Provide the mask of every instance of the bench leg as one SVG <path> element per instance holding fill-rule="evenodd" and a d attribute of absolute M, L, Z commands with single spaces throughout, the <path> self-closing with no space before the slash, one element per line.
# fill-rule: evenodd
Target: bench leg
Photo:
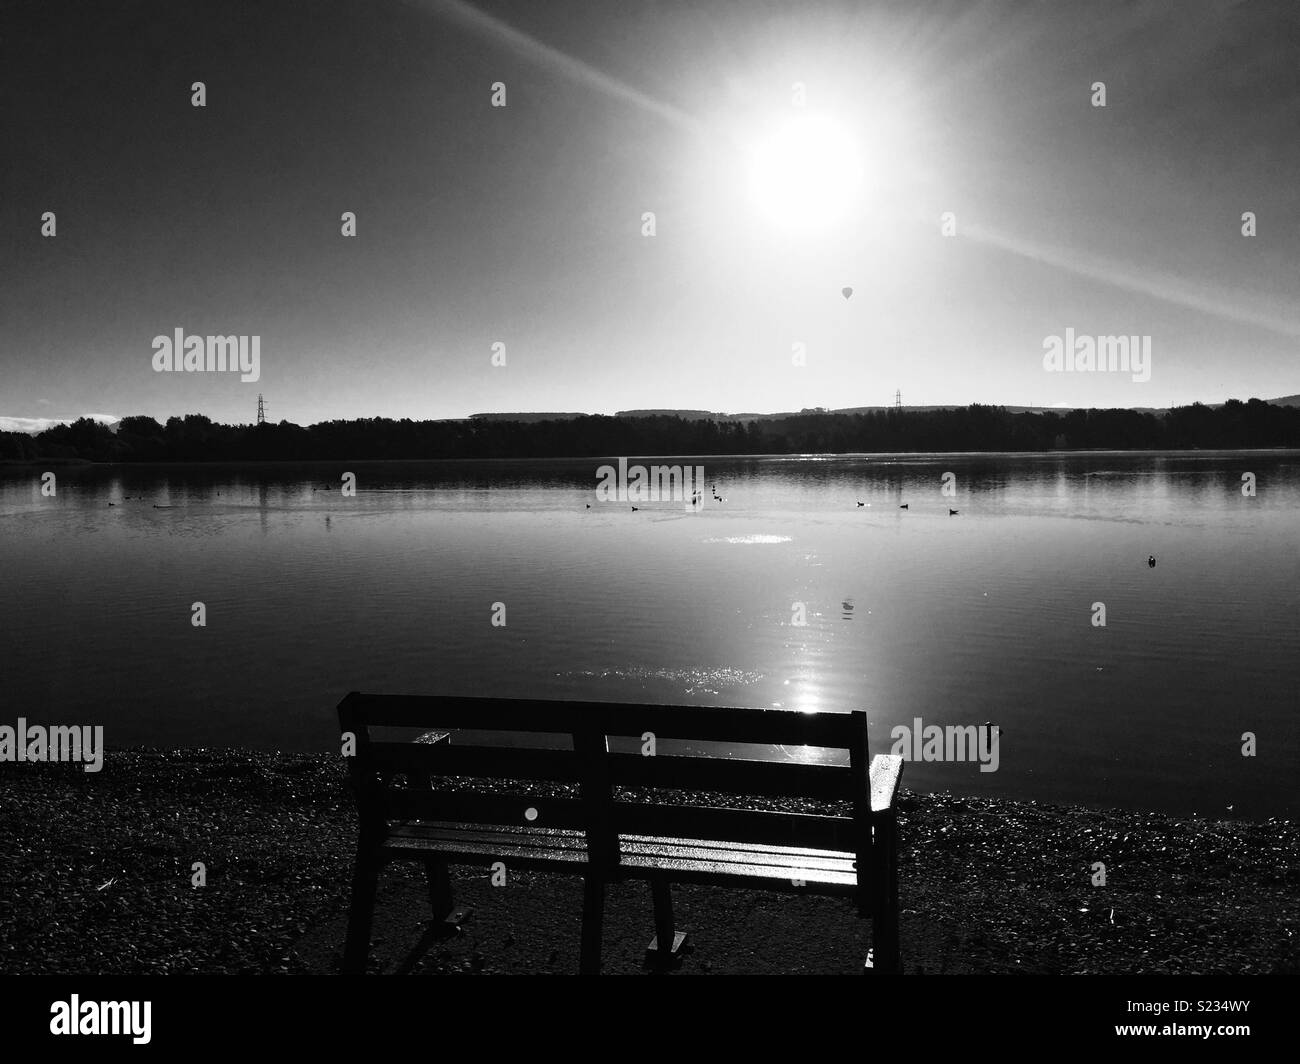
<path fill-rule="evenodd" d="M 901 974 L 901 964 L 898 925 L 897 865 L 897 831 L 896 822 L 892 814 L 877 819 L 874 824 L 872 913 L 873 933 L 873 968 L 869 970 L 881 974 Z"/>
<path fill-rule="evenodd" d="M 603 879 L 595 875 L 587 875 L 584 882 L 584 898 L 581 939 L 580 974 L 599 975 L 601 964 L 601 943 L 604 908 L 604 895 L 605 885 Z"/>
<path fill-rule="evenodd" d="M 434 922 L 442 920 L 452 913 L 454 902 L 450 879 L 446 861 L 430 860 L 425 864 L 425 871 L 428 894 Z"/>
<path fill-rule="evenodd" d="M 344 974 L 364 974 L 369 951 L 370 936 L 380 863 L 377 853 L 368 852 L 368 848 L 359 849 L 353 880 L 352 896 L 342 969 Z"/>
<path fill-rule="evenodd" d="M 669 968 L 686 938 L 686 934 L 677 931 L 673 909 L 670 881 L 667 876 L 655 876 L 649 880 L 652 896 L 656 935 L 648 950 L 649 962 L 658 968 Z"/>
<path fill-rule="evenodd" d="M 889 939 L 890 951 L 889 955 L 890 971 L 895 974 L 902 974 L 903 970 L 901 959 L 900 924 L 901 919 L 898 892 L 898 862 L 899 844 L 896 823 L 892 819 L 889 840 L 889 891 L 890 935 Z"/>
<path fill-rule="evenodd" d="M 666 961 L 671 955 L 675 934 L 675 927 L 670 884 L 665 877 L 654 877 L 650 882 L 653 903 L 657 948 L 661 958 Z"/>

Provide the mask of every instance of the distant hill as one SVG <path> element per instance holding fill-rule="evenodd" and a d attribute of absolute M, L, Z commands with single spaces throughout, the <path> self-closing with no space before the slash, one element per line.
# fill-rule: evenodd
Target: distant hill
<path fill-rule="evenodd" d="M 842 408 L 806 408 L 798 411 L 756 412 L 731 413 L 696 409 L 659 408 L 620 410 L 611 416 L 618 418 L 676 417 L 686 421 L 713 421 L 723 423 L 740 423 L 778 421 L 803 415 L 820 414 L 852 415 L 863 414 L 876 414 L 894 409 L 893 404 Z M 483 413 L 471 415 L 470 420 L 512 421 L 525 423 L 546 420 L 570 420 L 591 415 L 583 413 Z M 1005 405 L 1004 411 L 1015 414 L 1062 414 L 1077 408 Z M 909 413 L 960 410 L 970 404 L 939 404 L 935 405 L 905 405 L 901 409 Z M 1300 406 L 1300 394 L 1263 401 L 1276 406 Z M 1134 413 L 1164 415 L 1170 408 L 1138 407 L 1120 408 Z M 1223 402 L 1202 403 L 1212 409 L 1222 408 Z"/>
<path fill-rule="evenodd" d="M 774 421 L 815 414 L 855 415 L 878 414 L 895 409 L 892 405 L 864 406 L 845 408 L 807 408 L 797 411 L 731 413 L 664 409 L 619 411 L 615 417 L 651 417 L 656 416 L 679 417 L 685 420 L 712 420 L 722 422 Z M 939 405 L 906 405 L 900 408 L 908 413 L 917 413 L 966 409 L 966 404 L 943 404 Z M 1066 408 L 1018 406 L 1004 406 L 1007 413 L 1064 413 Z M 1160 408 L 1126 408 L 1142 413 L 1164 413 Z"/>
<path fill-rule="evenodd" d="M 561 421 L 572 420 L 588 416 L 585 412 L 521 412 L 515 413 L 507 412 L 505 413 L 479 413 L 471 414 L 468 420 L 495 421 L 506 421 L 520 423 L 532 423 L 550 420 Z"/>
<path fill-rule="evenodd" d="M 729 415 L 722 413 L 700 410 L 650 409 L 617 411 L 615 417 L 652 417 L 663 416 L 678 417 L 684 420 L 720 420 L 727 419 Z"/>

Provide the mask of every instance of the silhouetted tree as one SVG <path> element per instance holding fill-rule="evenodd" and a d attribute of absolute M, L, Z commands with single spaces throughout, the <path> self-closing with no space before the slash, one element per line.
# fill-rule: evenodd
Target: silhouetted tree
<path fill-rule="evenodd" d="M 982 405 L 940 410 L 885 410 L 843 414 L 810 411 L 782 417 L 744 422 L 687 419 L 665 414 L 628 417 L 588 416 L 525 423 L 483 418 L 460 421 L 419 421 L 378 418 L 324 422 L 304 428 L 287 421 L 257 425 L 222 425 L 199 413 L 169 418 L 165 425 L 142 415 L 122 419 L 116 433 L 88 418 L 51 428 L 35 437 L 0 432 L 0 458 L 23 461 L 43 457 L 81 458 L 97 461 L 178 461 L 504 458 L 939 451 L 1025 451 L 1096 448 L 1118 449 L 1300 447 L 1300 407 L 1281 407 L 1254 398 L 1245 404 L 1235 399 L 1216 409 L 1196 404 L 1160 414 L 1127 410 L 1086 410 L 1013 414 L 1000 407 Z"/>

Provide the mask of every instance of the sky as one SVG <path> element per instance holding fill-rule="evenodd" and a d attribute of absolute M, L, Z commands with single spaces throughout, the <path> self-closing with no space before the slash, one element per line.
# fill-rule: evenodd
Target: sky
<path fill-rule="evenodd" d="M 681 408 L 757 412 L 902 403 L 1152 407 L 1300 393 L 1300 63 L 1300 6 L 1285 2 L 725 3 L 379 0 L 70 3 L 9 0 L 0 14 L 0 428 L 90 414 L 254 420 L 259 392 L 273 421 L 369 417 L 451 418 L 479 412 Z M 261 375 L 154 370 L 155 336 L 258 336 Z M 1072 335 L 1150 337 L 1149 380 L 1124 372 L 1053 372 L 1044 367 L 1045 344 Z M 192 106 L 192 83 L 204 82 L 206 106 Z M 343 236 L 343 212 L 355 212 L 356 236 Z M 44 212 L 55 213 L 55 236 L 42 235 Z"/>

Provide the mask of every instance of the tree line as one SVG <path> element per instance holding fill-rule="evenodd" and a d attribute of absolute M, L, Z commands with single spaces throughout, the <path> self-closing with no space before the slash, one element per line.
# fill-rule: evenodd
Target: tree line
<path fill-rule="evenodd" d="M 530 422 L 487 419 L 443 421 L 377 418 L 327 421 L 304 427 L 289 422 L 225 425 L 198 414 L 169 418 L 165 424 L 147 416 L 124 417 L 113 430 L 86 417 L 33 435 L 0 431 L 0 460 L 25 461 L 48 459 L 127 462 L 300 461 L 348 459 L 426 459 L 887 452 L 1006 451 L 1300 447 L 1300 407 L 1285 407 L 1254 399 L 1212 407 L 1196 404 L 1158 413 L 1118 409 L 1024 412 L 980 404 L 960 408 L 842 413 L 811 411 L 770 419 L 748 421 L 696 420 L 667 415 L 620 417 L 598 415 Z"/>

